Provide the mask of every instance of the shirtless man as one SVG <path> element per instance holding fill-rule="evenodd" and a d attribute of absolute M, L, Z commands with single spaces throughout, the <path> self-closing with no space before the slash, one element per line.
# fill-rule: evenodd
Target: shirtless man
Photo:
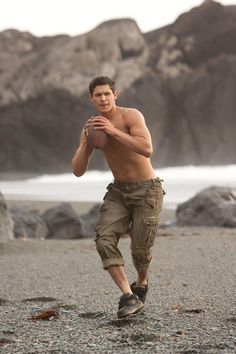
<path fill-rule="evenodd" d="M 109 77 L 101 76 L 92 80 L 89 86 L 90 98 L 98 114 L 97 116 L 89 119 L 82 130 L 79 146 L 72 160 L 73 173 L 77 176 L 81 176 L 86 172 L 93 150 L 87 139 L 87 126 L 92 123 L 96 129 L 103 130 L 109 137 L 108 143 L 102 150 L 111 171 L 114 177 L 114 181 L 108 185 L 96 226 L 96 247 L 103 264 L 103 268 L 107 270 L 122 292 L 117 315 L 121 318 L 137 313 L 143 309 L 148 289 L 148 273 L 151 260 L 151 251 L 157 231 L 159 214 L 161 210 L 163 199 L 163 191 L 160 179 L 156 176 L 150 161 L 150 157 L 153 151 L 151 137 L 142 114 L 134 108 L 125 108 L 116 105 L 117 94 L 114 83 Z M 130 285 L 124 270 L 124 261 L 118 246 L 119 238 L 130 228 L 132 261 L 137 272 L 137 279 Z"/>

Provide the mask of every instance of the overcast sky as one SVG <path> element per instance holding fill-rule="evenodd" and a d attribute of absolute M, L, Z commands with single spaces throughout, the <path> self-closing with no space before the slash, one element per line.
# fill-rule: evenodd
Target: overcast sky
<path fill-rule="evenodd" d="M 136 21 L 142 32 L 146 32 L 150 30 L 159 28 L 174 21 L 180 14 L 189 10 L 193 7 L 200 5 L 203 1 L 195 0 L 101 0 L 20 0 L 0 0 L 0 31 L 11 28 L 17 29 L 21 31 L 27 31 L 37 36 L 53 35 L 60 34 L 78 35 L 89 31 L 101 23 L 108 20 L 118 18 L 132 18 Z M 221 0 L 217 2 L 225 5 L 232 4 L 236 4 L 236 0 Z"/>

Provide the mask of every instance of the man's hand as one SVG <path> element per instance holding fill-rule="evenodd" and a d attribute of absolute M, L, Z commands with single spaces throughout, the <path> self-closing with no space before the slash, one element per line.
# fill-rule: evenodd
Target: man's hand
<path fill-rule="evenodd" d="M 111 136 L 115 134 L 115 132 L 117 129 L 110 121 L 110 120 L 102 116 L 95 116 L 91 121 L 95 129 L 99 130 L 103 130 L 106 133 Z"/>
<path fill-rule="evenodd" d="M 85 124 L 84 129 L 83 127 L 82 133 L 86 136 L 88 136 L 88 128 L 87 130 L 88 127 L 92 122 L 94 118 L 94 116 L 91 116 L 87 121 Z"/>

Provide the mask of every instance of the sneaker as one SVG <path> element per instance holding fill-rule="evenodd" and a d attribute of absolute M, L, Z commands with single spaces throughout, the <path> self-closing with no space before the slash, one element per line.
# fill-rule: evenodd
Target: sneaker
<path fill-rule="evenodd" d="M 122 295 L 119 302 L 119 308 L 117 314 L 118 318 L 122 318 L 130 315 L 135 314 L 139 312 L 143 309 L 144 305 L 137 295 L 128 293 Z"/>
<path fill-rule="evenodd" d="M 142 286 L 140 287 L 136 286 L 136 282 L 133 282 L 130 286 L 132 292 L 138 296 L 139 298 L 143 303 L 144 304 L 146 299 L 147 293 L 149 289 L 148 284 L 146 286 Z"/>

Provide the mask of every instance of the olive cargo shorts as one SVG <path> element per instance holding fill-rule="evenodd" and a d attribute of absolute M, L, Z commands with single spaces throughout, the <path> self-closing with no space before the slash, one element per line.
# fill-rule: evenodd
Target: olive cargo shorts
<path fill-rule="evenodd" d="M 107 187 L 107 193 L 105 194 L 103 204 L 102 204 L 96 226 L 96 248 L 101 257 L 104 270 L 111 266 L 120 265 L 124 265 L 124 261 L 121 253 L 117 246 L 120 238 L 130 227 L 131 245 L 131 252 L 134 265 L 137 271 L 145 270 L 148 267 L 152 257 L 151 251 L 157 231 L 159 220 L 159 216 L 163 202 L 163 191 L 160 178 L 156 178 L 147 181 L 131 183 L 123 183 L 116 180 Z"/>

